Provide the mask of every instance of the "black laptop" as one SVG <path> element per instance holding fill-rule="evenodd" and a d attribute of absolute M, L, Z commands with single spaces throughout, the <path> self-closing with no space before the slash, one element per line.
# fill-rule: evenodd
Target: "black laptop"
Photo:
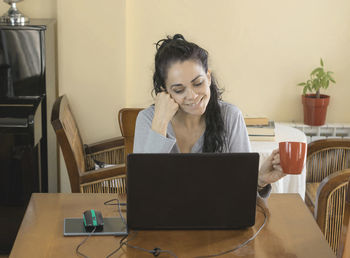
<path fill-rule="evenodd" d="M 129 229 L 229 229 L 249 227 L 255 224 L 255 220 L 259 155 L 258 153 L 202 153 L 192 154 L 129 154 L 127 162 L 127 224 Z"/>

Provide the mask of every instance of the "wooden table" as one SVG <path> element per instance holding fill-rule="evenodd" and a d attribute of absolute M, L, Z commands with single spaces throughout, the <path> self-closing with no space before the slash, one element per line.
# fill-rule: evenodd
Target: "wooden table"
<path fill-rule="evenodd" d="M 78 257 L 75 253 L 75 248 L 85 237 L 63 237 L 63 220 L 67 217 L 81 217 L 84 210 L 93 208 L 101 211 L 105 217 L 118 216 L 116 206 L 106 206 L 102 203 L 118 196 L 114 194 L 33 194 L 12 250 L 10 257 Z M 246 246 L 223 257 L 233 257 L 238 256 L 266 258 L 277 257 L 303 257 L 307 258 L 314 257 L 336 257 L 332 251 L 304 203 L 298 194 L 272 194 L 267 201 L 269 217 L 267 224 L 256 238 Z M 139 231 L 135 238 L 128 243 L 148 249 L 158 247 L 172 251 L 179 257 L 191 257 L 216 253 L 233 248 L 251 237 L 262 224 L 264 217 L 261 212 L 257 211 L 256 224 L 251 228 L 240 230 L 211 230 Z M 120 237 L 108 236 L 93 236 L 79 250 L 90 257 L 105 257 L 119 246 Z M 151 255 L 128 247 L 124 247 L 112 257 L 154 257 Z M 172 257 L 164 253 L 158 257 Z"/>

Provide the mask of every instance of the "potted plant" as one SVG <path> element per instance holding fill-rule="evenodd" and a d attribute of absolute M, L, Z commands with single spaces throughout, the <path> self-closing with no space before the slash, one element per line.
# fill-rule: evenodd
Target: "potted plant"
<path fill-rule="evenodd" d="M 299 83 L 298 86 L 304 87 L 303 90 L 302 100 L 304 111 L 304 123 L 308 125 L 317 126 L 323 125 L 325 122 L 327 108 L 331 96 L 320 94 L 320 88 L 327 89 L 331 83 L 329 82 L 336 83 L 331 74 L 334 72 L 324 70 L 324 64 L 322 58 L 320 60 L 320 66 L 313 70 L 310 75 L 310 79 L 305 82 Z M 311 92 L 311 94 L 307 94 L 307 92 Z"/>

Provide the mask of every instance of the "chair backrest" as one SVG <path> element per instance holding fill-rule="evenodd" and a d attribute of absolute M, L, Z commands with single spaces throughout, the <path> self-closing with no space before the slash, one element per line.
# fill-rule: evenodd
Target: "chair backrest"
<path fill-rule="evenodd" d="M 124 154 L 125 161 L 125 165 L 126 163 L 126 159 L 128 154 L 133 152 L 134 135 L 135 129 L 136 119 L 138 115 L 139 112 L 143 110 L 142 108 L 124 108 L 119 111 L 118 116 L 119 124 L 122 136 L 125 138 L 125 156 Z"/>
<path fill-rule="evenodd" d="M 315 141 L 308 144 L 306 166 L 307 170 L 306 181 L 309 182 L 321 182 L 324 178 L 333 173 L 350 167 L 350 139 L 331 138 L 333 139 L 327 139 Z"/>
<path fill-rule="evenodd" d="M 350 257 L 350 227 L 349 229 L 350 223 L 350 177 L 349 179 L 347 193 L 346 192 L 345 208 L 343 221 L 341 233 L 341 237 L 337 255 L 338 258 L 345 258 Z"/>
<path fill-rule="evenodd" d="M 339 249 L 339 242 L 341 234 L 341 227 L 343 222 L 344 214 L 345 201 L 347 192 L 350 175 L 350 169 L 346 169 L 334 173 L 327 177 L 327 180 L 323 180 L 318 188 L 316 200 L 315 211 L 315 218 L 318 224 L 326 239 L 335 253 L 337 253 Z"/>
<path fill-rule="evenodd" d="M 64 95 L 57 98 L 53 106 L 51 117 L 51 122 L 54 129 L 56 133 L 58 142 L 61 147 L 64 158 L 69 176 L 71 188 L 72 192 L 79 192 L 80 188 L 79 173 L 86 172 L 85 157 L 83 147 L 83 143 L 77 126 L 69 105 L 68 98 Z"/>

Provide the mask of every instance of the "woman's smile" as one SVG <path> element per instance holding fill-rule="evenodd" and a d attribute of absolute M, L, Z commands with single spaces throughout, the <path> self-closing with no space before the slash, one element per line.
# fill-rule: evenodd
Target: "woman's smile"
<path fill-rule="evenodd" d="M 203 95 L 198 102 L 194 102 L 185 104 L 183 104 L 192 108 L 196 108 L 199 107 L 202 102 L 202 101 L 204 97 Z"/>

